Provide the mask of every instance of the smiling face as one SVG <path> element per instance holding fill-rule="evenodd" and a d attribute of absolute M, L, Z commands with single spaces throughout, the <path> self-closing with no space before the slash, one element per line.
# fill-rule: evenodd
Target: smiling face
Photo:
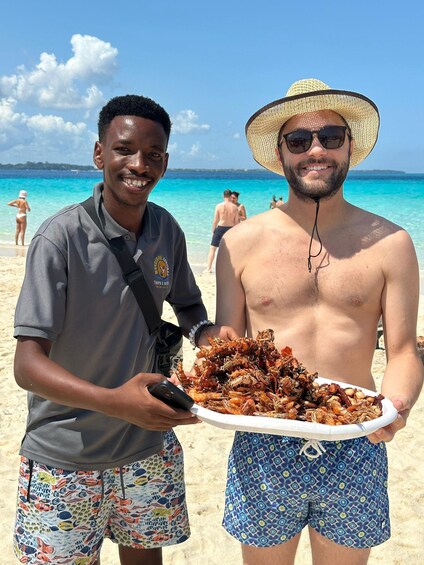
<path fill-rule="evenodd" d="M 303 153 L 293 154 L 288 149 L 282 135 L 301 129 L 315 131 L 327 125 L 346 125 L 341 116 L 332 111 L 320 111 L 292 117 L 285 125 L 280 135 L 281 142 L 278 149 L 278 153 L 282 164 L 285 176 L 291 189 L 300 199 L 305 200 L 312 198 L 328 199 L 338 192 L 342 186 L 349 169 L 349 162 L 352 142 L 347 134 L 344 143 L 339 149 L 325 149 L 320 143 L 316 135 L 313 136 L 313 140 L 309 149 Z"/>
<path fill-rule="evenodd" d="M 111 122 L 101 142 L 96 142 L 94 150 L 94 161 L 97 167 L 103 171 L 104 188 L 103 195 L 106 208 L 116 220 L 116 212 L 133 208 L 144 210 L 148 197 L 155 186 L 165 173 L 168 161 L 167 146 L 168 141 L 167 136 L 161 124 L 152 120 L 134 116 L 116 116 Z"/>

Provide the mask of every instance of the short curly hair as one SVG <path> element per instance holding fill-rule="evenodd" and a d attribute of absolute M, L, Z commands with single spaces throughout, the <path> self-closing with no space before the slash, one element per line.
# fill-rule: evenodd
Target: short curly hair
<path fill-rule="evenodd" d="M 117 116 L 137 116 L 157 122 L 162 126 L 166 134 L 168 140 L 169 140 L 171 129 L 171 121 L 167 112 L 158 104 L 150 98 L 139 95 L 124 95 L 112 98 L 101 110 L 99 114 L 98 125 L 98 132 L 99 140 L 103 141 L 111 121 Z"/>

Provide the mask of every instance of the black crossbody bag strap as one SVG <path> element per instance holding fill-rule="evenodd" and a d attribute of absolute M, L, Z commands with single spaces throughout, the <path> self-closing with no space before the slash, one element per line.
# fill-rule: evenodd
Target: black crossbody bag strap
<path fill-rule="evenodd" d="M 127 283 L 134 294 L 148 326 L 150 334 L 156 333 L 159 329 L 161 322 L 161 318 L 157 309 L 151 292 L 145 280 L 141 270 L 134 260 L 123 238 L 121 237 L 114 238 L 109 240 L 106 236 L 95 209 L 93 196 L 80 203 L 103 234 L 120 265 L 123 272 L 124 279 Z"/>

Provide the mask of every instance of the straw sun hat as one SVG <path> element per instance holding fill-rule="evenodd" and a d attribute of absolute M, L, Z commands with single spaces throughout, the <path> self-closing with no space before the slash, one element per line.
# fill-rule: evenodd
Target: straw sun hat
<path fill-rule="evenodd" d="M 268 104 L 256 112 L 248 121 L 246 125 L 246 136 L 254 158 L 261 166 L 283 176 L 283 171 L 275 151 L 277 146 L 279 132 L 284 123 L 295 115 L 324 110 L 331 110 L 342 116 L 350 127 L 354 144 L 350 162 L 350 168 L 356 166 L 371 152 L 377 140 L 379 125 L 379 114 L 376 106 L 369 98 L 354 92 L 332 89 L 323 82 L 317 79 L 305 79 L 295 82 L 289 89 L 285 97 Z"/>

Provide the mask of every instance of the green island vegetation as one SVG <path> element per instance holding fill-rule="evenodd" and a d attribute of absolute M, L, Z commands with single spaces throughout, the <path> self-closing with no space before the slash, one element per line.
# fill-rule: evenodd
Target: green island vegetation
<path fill-rule="evenodd" d="M 34 162 L 27 161 L 26 163 L 10 164 L 0 164 L 0 169 L 17 170 L 48 170 L 71 171 L 93 171 L 97 170 L 94 166 L 90 165 L 77 165 L 62 163 Z"/>
<path fill-rule="evenodd" d="M 79 165 L 63 163 L 33 162 L 28 161 L 26 163 L 10 164 L 0 164 L 0 170 L 34 170 L 76 171 L 98 171 L 93 165 Z M 262 173 L 267 176 L 279 176 L 264 169 L 190 169 L 192 168 L 180 169 L 176 168 L 168 170 L 176 173 L 180 172 L 189 173 L 198 173 L 203 171 L 220 172 L 228 171 L 232 173 L 242 174 L 256 173 L 254 174 Z M 360 175 L 374 175 L 378 176 L 385 175 L 405 175 L 405 171 L 391 170 L 354 170 L 348 173 L 353 176 Z"/>

